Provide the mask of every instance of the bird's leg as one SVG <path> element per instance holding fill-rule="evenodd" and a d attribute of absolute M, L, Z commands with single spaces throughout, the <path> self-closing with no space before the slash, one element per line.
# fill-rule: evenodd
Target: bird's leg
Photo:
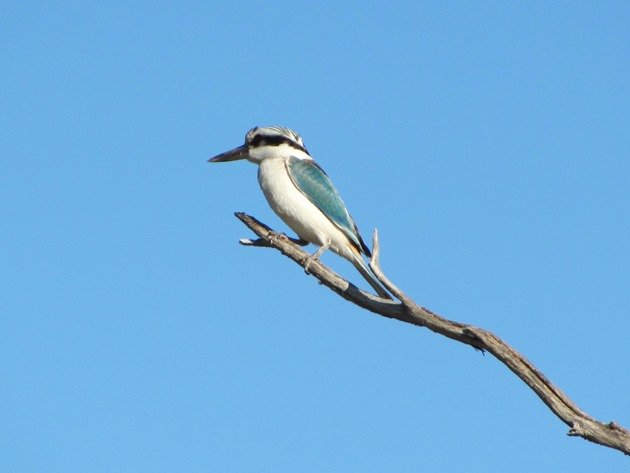
<path fill-rule="evenodd" d="M 325 244 L 320 247 L 317 251 L 305 259 L 304 271 L 308 274 L 309 274 L 309 270 L 308 270 L 310 265 L 313 261 L 317 261 L 325 251 L 329 248 L 331 244 L 331 240 L 328 240 Z"/>

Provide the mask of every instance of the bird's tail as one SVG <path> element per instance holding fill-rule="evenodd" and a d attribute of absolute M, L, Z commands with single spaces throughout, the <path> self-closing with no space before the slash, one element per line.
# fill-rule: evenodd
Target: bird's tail
<path fill-rule="evenodd" d="M 375 277 L 365 262 L 363 258 L 359 252 L 352 251 L 354 258 L 351 261 L 352 263 L 365 279 L 374 289 L 380 297 L 387 299 L 392 299 L 392 297 L 382 286 Z"/>

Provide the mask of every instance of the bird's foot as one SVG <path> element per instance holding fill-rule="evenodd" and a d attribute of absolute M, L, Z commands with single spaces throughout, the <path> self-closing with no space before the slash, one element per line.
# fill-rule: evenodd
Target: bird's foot
<path fill-rule="evenodd" d="M 275 242 L 279 239 L 286 239 L 287 237 L 286 235 L 280 232 L 278 232 L 270 231 L 268 235 L 270 238 L 270 244 L 275 244 Z"/>
<path fill-rule="evenodd" d="M 319 248 L 316 252 L 309 256 L 305 259 L 304 270 L 306 274 L 310 274 L 309 269 L 310 265 L 315 261 L 318 261 L 321 256 L 330 246 L 330 242 L 329 242 Z"/>
<path fill-rule="evenodd" d="M 270 244 L 274 244 L 278 239 L 291 241 L 293 243 L 301 246 L 305 246 L 309 244 L 309 242 L 303 239 L 299 238 L 293 238 L 288 236 L 284 233 L 280 232 L 275 232 L 271 231 L 268 235 L 270 236 Z"/>
<path fill-rule="evenodd" d="M 319 258 L 316 254 L 312 254 L 314 255 L 311 255 L 305 259 L 304 270 L 304 271 L 306 274 L 310 274 L 309 269 L 310 266 L 313 261 L 317 261 Z"/>

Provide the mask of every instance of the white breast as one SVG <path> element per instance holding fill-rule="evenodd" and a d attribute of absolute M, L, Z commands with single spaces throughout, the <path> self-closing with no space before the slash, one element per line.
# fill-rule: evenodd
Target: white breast
<path fill-rule="evenodd" d="M 300 191 L 296 188 L 288 173 L 285 161 L 287 158 L 281 156 L 265 159 L 259 164 L 258 177 L 260 186 L 270 206 L 283 221 L 301 238 L 319 246 L 323 246 L 327 240 L 331 242 L 331 250 L 346 258 L 352 258 L 351 244 L 344 233 L 340 230 Z"/>

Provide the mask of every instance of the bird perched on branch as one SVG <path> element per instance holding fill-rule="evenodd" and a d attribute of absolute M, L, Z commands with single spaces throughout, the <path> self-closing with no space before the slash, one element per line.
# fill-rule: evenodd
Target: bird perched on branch
<path fill-rule="evenodd" d="M 246 135 L 244 144 L 236 148 L 213 157 L 208 162 L 225 162 L 245 159 L 258 165 L 258 182 L 269 204 L 274 211 L 299 237 L 302 244 L 312 243 L 320 248 L 307 259 L 305 269 L 329 249 L 351 262 L 381 297 L 392 299 L 376 279 L 364 261 L 362 254 L 372 257 L 370 250 L 364 242 L 353 219 L 346 208 L 340 196 L 327 175 L 309 154 L 299 134 L 289 129 L 275 126 L 253 128 Z"/>

